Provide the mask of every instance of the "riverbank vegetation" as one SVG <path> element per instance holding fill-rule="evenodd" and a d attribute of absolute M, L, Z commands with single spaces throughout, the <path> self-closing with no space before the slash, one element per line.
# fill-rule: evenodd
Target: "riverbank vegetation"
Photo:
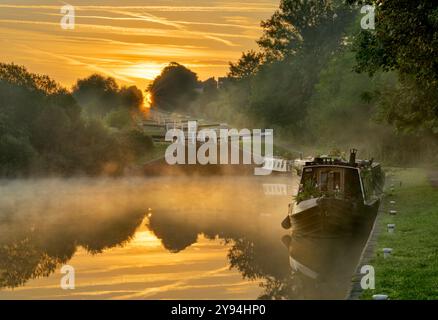
<path fill-rule="evenodd" d="M 125 168 L 153 149 L 152 140 L 134 127 L 130 118 L 133 113 L 137 112 L 143 101 L 142 92 L 135 87 L 119 88 L 113 79 L 95 75 L 78 81 L 72 92 L 64 88 L 47 76 L 30 73 L 25 68 L 12 64 L 0 64 L 0 177 L 22 177 L 55 175 L 59 176 L 84 175 L 121 175 Z"/>
<path fill-rule="evenodd" d="M 402 1 L 356 1 L 352 0 L 314 1 L 282 0 L 277 11 L 268 19 L 261 22 L 262 36 L 257 40 L 258 50 L 244 52 L 238 61 L 230 63 L 228 77 L 220 79 L 214 86 L 215 80 L 199 81 L 194 73 L 177 64 L 170 64 L 150 87 L 155 108 L 165 106 L 167 110 L 182 110 L 205 118 L 229 123 L 237 127 L 250 127 L 273 128 L 275 132 L 276 142 L 292 149 L 326 152 L 334 148 L 347 150 L 353 146 L 360 148 L 362 157 L 373 157 L 391 165 L 415 165 L 438 161 L 438 67 L 437 25 L 438 7 L 428 0 Z M 161 101 L 160 93 L 155 88 L 162 88 L 164 82 L 170 96 L 175 84 L 187 79 L 189 96 L 184 96 L 184 106 Z M 375 6 L 375 30 L 361 28 L 361 7 L 365 2 Z"/>
<path fill-rule="evenodd" d="M 389 180 L 395 187 L 394 195 L 386 197 L 383 207 L 384 212 L 378 221 L 380 233 L 377 242 L 374 255 L 370 263 L 375 269 L 375 290 L 365 290 L 361 299 L 371 299 L 373 294 L 386 294 L 391 300 L 402 299 L 438 299 L 438 250 L 436 244 L 438 240 L 438 235 L 436 231 L 438 227 L 438 188 L 432 187 L 427 178 L 425 170 L 413 169 L 407 170 L 393 170 L 390 174 Z M 390 258 L 383 258 L 383 248 L 392 248 L 393 250 Z M 395 233 L 387 233 L 387 224 L 395 224 Z M 397 215 L 388 215 L 389 210 L 397 210 Z M 391 205 L 389 201 L 395 201 L 395 204 Z"/>
<path fill-rule="evenodd" d="M 262 34 L 257 41 L 258 49 L 244 52 L 239 60 L 231 63 L 227 77 L 201 81 L 195 73 L 179 63 L 171 62 L 147 88 L 153 108 L 185 114 L 242 128 L 273 128 L 275 133 L 275 144 L 287 150 L 284 154 L 293 157 L 303 154 L 327 153 L 332 150 L 360 149 L 360 157 L 377 159 L 387 165 L 416 166 L 438 162 L 438 48 L 437 44 L 438 8 L 435 3 L 425 0 L 388 1 L 372 0 L 367 2 L 375 6 L 375 30 L 361 30 L 361 1 L 351 0 L 281 0 L 278 8 L 269 19 L 261 22 Z M 121 174 L 126 167 L 143 159 L 155 158 L 152 140 L 136 128 L 133 118 L 144 103 L 143 88 L 119 86 L 114 79 L 95 74 L 77 81 L 71 90 L 64 88 L 48 77 L 30 73 L 25 68 L 12 64 L 0 64 L 0 177 L 10 177 L 34 175 Z"/>

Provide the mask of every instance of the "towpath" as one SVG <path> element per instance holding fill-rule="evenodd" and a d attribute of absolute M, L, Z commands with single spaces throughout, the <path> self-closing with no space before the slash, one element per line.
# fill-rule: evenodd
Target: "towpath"
<path fill-rule="evenodd" d="M 433 187 L 438 188 L 438 171 L 432 171 L 428 173 L 428 178 Z"/>

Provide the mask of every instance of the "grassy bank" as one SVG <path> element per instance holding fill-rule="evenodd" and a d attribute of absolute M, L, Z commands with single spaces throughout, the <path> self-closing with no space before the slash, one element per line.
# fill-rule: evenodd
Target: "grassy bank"
<path fill-rule="evenodd" d="M 371 299 L 373 294 L 387 294 L 390 299 L 438 299 L 438 188 L 433 188 L 427 179 L 425 171 L 418 169 L 411 169 L 407 170 L 392 170 L 388 176 L 389 184 L 393 183 L 395 187 L 394 195 L 386 197 L 382 207 L 384 211 L 379 220 L 380 232 L 375 250 L 374 256 L 370 263 L 375 269 L 376 290 L 367 290 L 363 292 L 362 299 Z M 392 248 L 393 252 L 390 258 L 384 259 L 382 248 Z M 394 234 L 388 233 L 386 225 L 390 223 L 396 224 L 396 229 Z M 399 212 L 394 217 L 388 214 L 389 210 L 393 208 Z M 390 204 L 391 200 L 396 201 L 395 205 Z"/>

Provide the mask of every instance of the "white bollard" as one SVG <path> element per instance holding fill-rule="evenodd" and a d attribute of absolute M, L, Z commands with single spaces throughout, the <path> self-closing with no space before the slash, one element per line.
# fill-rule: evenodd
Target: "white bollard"
<path fill-rule="evenodd" d="M 387 224 L 387 229 L 388 233 L 394 233 L 395 229 L 395 224 Z"/>
<path fill-rule="evenodd" d="M 391 200 L 390 203 L 391 205 L 395 205 L 397 203 L 393 200 Z"/>
<path fill-rule="evenodd" d="M 377 294 L 372 296 L 373 300 L 388 300 L 388 295 L 381 294 Z"/>
<path fill-rule="evenodd" d="M 384 257 L 385 259 L 390 257 L 392 252 L 392 248 L 383 248 Z"/>
<path fill-rule="evenodd" d="M 390 215 L 396 215 L 397 214 L 397 210 L 390 210 L 389 214 L 390 212 Z"/>

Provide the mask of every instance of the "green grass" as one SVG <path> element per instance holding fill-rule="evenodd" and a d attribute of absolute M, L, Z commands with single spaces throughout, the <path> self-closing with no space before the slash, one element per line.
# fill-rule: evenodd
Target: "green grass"
<path fill-rule="evenodd" d="M 144 163 L 164 157 L 165 153 L 166 150 L 169 145 L 169 143 L 161 142 L 154 142 L 154 147 L 152 151 L 147 152 L 144 156 L 139 159 L 138 164 L 144 164 Z"/>
<path fill-rule="evenodd" d="M 379 222 L 381 232 L 380 232 L 375 250 L 374 257 L 370 263 L 375 269 L 375 290 L 364 290 L 361 299 L 371 299 L 373 294 L 387 294 L 391 300 L 404 299 L 438 299 L 438 188 L 433 188 L 427 180 L 425 172 L 419 169 L 410 169 L 408 170 L 392 170 L 393 178 L 389 177 L 389 181 L 394 180 L 395 188 L 394 196 L 386 196 L 383 205 L 385 211 Z M 391 209 L 389 201 L 396 200 L 395 209 L 399 212 L 394 217 L 386 213 Z M 386 247 L 392 248 L 393 252 L 390 258 L 384 259 L 382 249 Z M 395 233 L 391 234 L 386 232 L 386 226 L 389 222 L 396 224 Z"/>

